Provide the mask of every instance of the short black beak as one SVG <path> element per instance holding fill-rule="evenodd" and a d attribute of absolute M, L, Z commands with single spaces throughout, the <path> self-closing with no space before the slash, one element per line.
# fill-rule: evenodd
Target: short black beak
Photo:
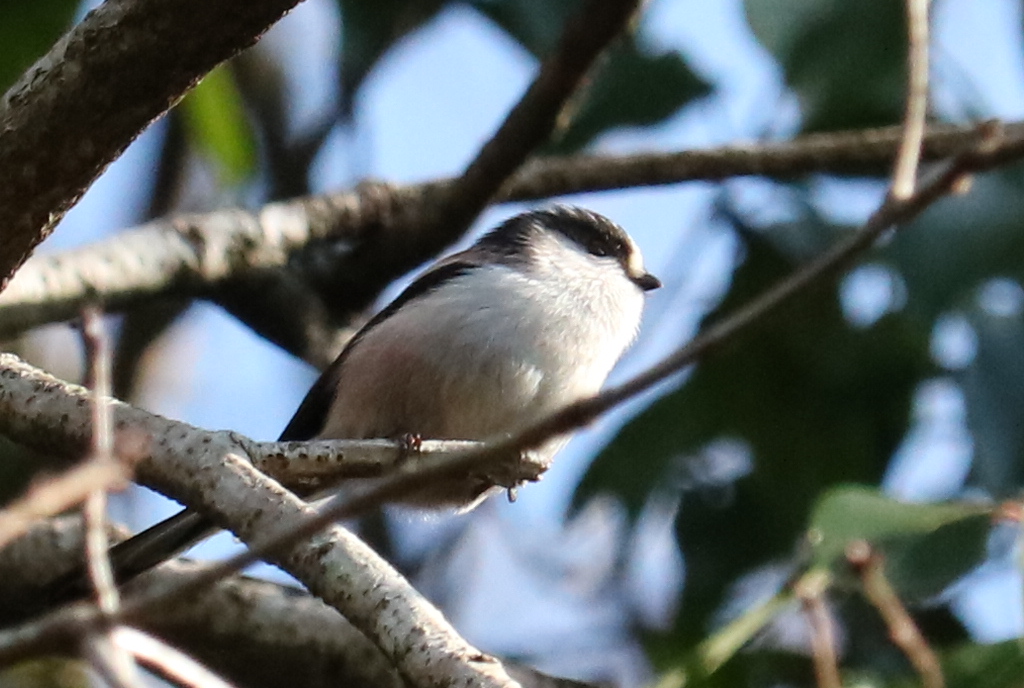
<path fill-rule="evenodd" d="M 661 281 L 653 275 L 646 272 L 638 276 L 633 277 L 632 280 L 636 284 L 644 291 L 650 291 L 660 288 L 662 285 Z"/>

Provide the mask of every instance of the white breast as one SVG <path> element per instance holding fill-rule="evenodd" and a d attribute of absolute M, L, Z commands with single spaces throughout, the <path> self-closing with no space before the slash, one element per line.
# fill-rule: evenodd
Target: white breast
<path fill-rule="evenodd" d="M 413 433 L 432 438 L 481 439 L 512 431 L 576 399 L 596 392 L 637 331 L 643 303 L 642 293 L 610 258 L 602 263 L 560 245 L 527 271 L 499 264 L 477 269 L 414 301 L 368 332 L 348 355 L 324 437 L 380 437 Z"/>

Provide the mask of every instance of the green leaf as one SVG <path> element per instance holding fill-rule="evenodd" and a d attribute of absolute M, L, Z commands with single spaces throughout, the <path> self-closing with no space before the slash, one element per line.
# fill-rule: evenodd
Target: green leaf
<path fill-rule="evenodd" d="M 775 57 L 783 68 L 787 84 L 797 93 L 802 105 L 805 132 L 886 125 L 899 121 L 903 108 L 903 94 L 905 89 L 906 25 L 903 3 L 884 0 L 746 0 L 745 7 L 750 26 L 759 40 Z"/>
<path fill-rule="evenodd" d="M 69 29 L 79 3 L 75 0 L 22 0 L 0 3 L 0 93 L 5 92 L 12 83 L 54 44 L 61 35 Z"/>
<path fill-rule="evenodd" d="M 251 177 L 256 172 L 257 160 L 255 136 L 246 114 L 242 99 L 230 70 L 226 66 L 221 66 L 208 74 L 200 83 L 182 102 L 186 130 L 193 144 L 211 159 L 216 166 L 221 181 L 227 185 L 237 184 Z"/>
<path fill-rule="evenodd" d="M 923 504 L 897 501 L 872 488 L 853 486 L 842 486 L 830 490 L 823 495 L 811 514 L 808 536 L 814 561 L 819 566 L 845 568 L 844 552 L 852 541 L 864 540 L 883 553 L 887 577 L 904 599 L 919 600 L 935 596 L 984 561 L 991 524 L 991 507 L 969 503 Z"/>
<path fill-rule="evenodd" d="M 868 329 L 854 329 L 844 321 L 834 289 L 822 286 L 803 295 L 705 359 L 682 388 L 663 397 L 625 427 L 593 463 L 577 495 L 578 500 L 599 491 L 615 493 L 635 514 L 653 491 L 683 483 L 684 491 L 676 529 L 686 560 L 687 578 L 677 629 L 664 639 L 666 654 L 700 641 L 729 584 L 740 574 L 775 558 L 788 557 L 805 528 L 809 511 L 823 489 L 841 482 L 877 483 L 906 431 L 911 398 L 918 382 L 929 374 L 928 332 L 898 314 L 888 314 Z M 821 245 L 841 230 L 807 223 L 798 227 L 772 228 L 764 234 L 747 232 L 745 262 L 737 269 L 729 295 L 708 320 L 716 321 L 790 273 L 806 256 L 792 257 L 776 248 L 775 237 L 788 247 Z M 701 454 L 710 442 L 731 437 L 748 446 L 755 465 L 752 474 L 717 484 L 704 477 L 721 464 Z M 803 240 L 794 240 L 793 229 L 804 232 Z"/>

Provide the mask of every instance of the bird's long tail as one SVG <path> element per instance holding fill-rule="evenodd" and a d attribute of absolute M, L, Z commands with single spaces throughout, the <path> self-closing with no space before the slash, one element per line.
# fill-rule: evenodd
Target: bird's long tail
<path fill-rule="evenodd" d="M 120 585 L 184 551 L 194 544 L 214 533 L 218 528 L 207 518 L 194 510 L 187 509 L 116 545 L 108 551 L 115 579 Z M 79 566 L 58 578 L 48 585 L 45 596 L 51 604 L 64 602 L 84 596 L 88 593 L 88 583 L 84 566 Z"/>

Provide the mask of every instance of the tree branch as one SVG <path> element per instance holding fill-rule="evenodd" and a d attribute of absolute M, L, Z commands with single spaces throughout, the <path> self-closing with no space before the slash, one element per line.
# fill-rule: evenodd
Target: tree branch
<path fill-rule="evenodd" d="M 623 30 L 640 5 L 640 0 L 586 0 L 583 6 L 567 20 L 554 51 L 544 62 L 536 78 L 494 135 L 485 144 L 463 173 L 447 190 L 439 214 L 421 226 L 427 230 L 422 238 L 403 231 L 395 250 L 411 251 L 414 259 L 406 268 L 417 265 L 416 257 L 423 251 L 433 254 L 458 239 L 469 227 L 503 185 L 526 160 L 534 149 L 548 140 L 557 127 L 560 114 L 583 83 L 600 54 Z"/>
<path fill-rule="evenodd" d="M 379 650 L 336 611 L 317 599 L 296 589 L 238 575 L 221 580 L 192 596 L 135 620 L 138 627 L 182 648 L 240 685 L 257 685 L 274 688 L 331 683 L 368 687 L 401 688 L 401 679 Z M 24 600 L 38 598 L 40 588 L 55 571 L 67 570 L 82 547 L 82 523 L 78 517 L 63 517 L 38 523 L 25 535 L 0 552 L 0 624 L 25 615 Z M 132 582 L 126 590 L 130 594 L 172 586 L 204 569 L 201 564 L 180 560 L 168 562 Z"/>
<path fill-rule="evenodd" d="M 929 57 L 929 0 L 906 0 L 908 32 L 908 54 L 907 63 L 908 79 L 902 141 L 892 177 L 890 193 L 897 198 L 904 199 L 912 195 L 915 188 L 928 107 Z"/>
<path fill-rule="evenodd" d="M 290 688 L 296 685 L 340 684 L 357 688 L 402 688 L 405 684 L 383 654 L 361 633 L 332 608 L 301 590 L 243 576 L 231 576 L 175 603 L 136 618 L 137 626 L 184 650 L 239 685 L 258 685 L 268 688 Z M 36 596 L 40 586 L 54 571 L 66 570 L 73 555 L 82 549 L 82 526 L 78 517 L 63 517 L 38 523 L 27 535 L 0 551 L 0 621 L 18 615 L 18 604 Z M 166 563 L 133 581 L 126 590 L 130 596 L 173 587 L 203 571 L 205 565 L 178 559 Z M 525 688 L 586 688 L 584 684 L 548 677 L 524 666 L 506 664 L 510 674 Z"/>
<path fill-rule="evenodd" d="M 339 526 L 332 526 L 317 537 L 279 550 L 272 559 L 303 582 L 312 592 L 343 613 L 362 632 L 376 644 L 406 679 L 417 685 L 442 685 L 453 681 L 484 686 L 507 686 L 513 684 L 498 662 L 470 646 L 412 586 L 360 540 Z M 116 428 L 146 434 L 150 439 L 148 457 L 139 463 L 137 474 L 142 482 L 207 513 L 254 547 L 279 533 L 297 530 L 315 515 L 315 511 L 276 482 L 262 475 L 246 459 L 246 449 L 232 433 L 203 431 L 150 414 L 111 399 Z M 87 445 L 91 428 L 87 391 L 52 378 L 9 355 L 0 355 L 0 432 L 33 447 L 76 451 Z M 34 623 L 0 634 L 0 663 L 78 635 L 102 618 L 80 605 L 73 605 Z M 152 606 L 134 605 L 126 599 L 118 618 L 152 610 Z"/>
<path fill-rule="evenodd" d="M 330 239 L 361 247 L 379 230 L 398 235 L 432 215 L 453 181 L 440 181 L 401 187 L 365 183 L 353 191 L 270 204 L 255 214 L 235 209 L 172 218 L 151 223 L 80 249 L 30 259 L 0 296 L 0 336 L 9 337 L 31 326 L 74 318 L 87 299 L 95 299 L 109 312 L 137 306 L 157 296 L 217 298 L 218 291 L 241 276 L 283 268 L 294 253 L 311 244 Z M 814 173 L 883 174 L 893 164 L 901 137 L 901 126 L 883 129 L 807 136 L 791 142 L 727 147 L 709 150 L 623 156 L 579 156 L 535 159 L 505 184 L 497 198 L 506 201 L 533 200 L 553 196 L 635 186 L 669 184 L 698 179 L 711 180 L 746 175 L 786 178 Z M 923 160 L 940 160 L 977 145 L 980 135 L 977 127 L 931 126 L 923 141 Z M 292 352 L 321 366 L 336 354 L 337 340 L 319 335 L 302 338 L 301 342 L 324 341 L 321 345 L 281 342 Z M 997 146 L 1011 160 L 1024 143 L 1024 122 L 1008 124 Z M 368 291 L 378 290 L 399 275 L 394 268 L 365 276 Z M 335 309 L 354 313 L 365 307 L 365 301 L 341 293 Z M 425 260 L 432 254 L 423 251 L 416 259 Z"/>
<path fill-rule="evenodd" d="M 209 70 L 251 44 L 299 0 L 254 0 L 241 3 L 228 0 L 108 0 L 87 15 L 9 89 L 0 102 L 0 169 L 4 170 L 4 183 L 0 185 L 0 227 L 4 228 L 0 262 L 0 286 L 5 285 L 8 279 L 103 170 L 151 122 L 165 112 Z"/>

